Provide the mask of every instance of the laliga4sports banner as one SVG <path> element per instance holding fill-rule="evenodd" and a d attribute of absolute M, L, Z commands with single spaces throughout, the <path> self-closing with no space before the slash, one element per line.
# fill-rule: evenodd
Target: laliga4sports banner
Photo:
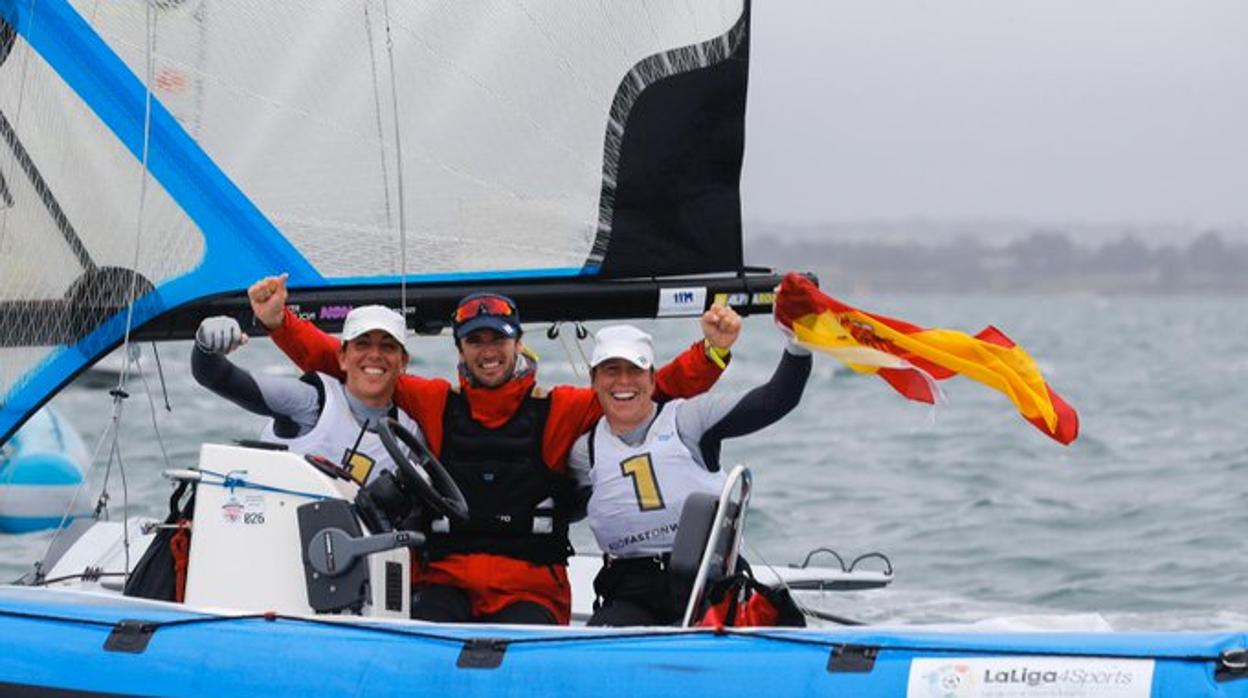
<path fill-rule="evenodd" d="M 909 400 L 934 404 L 939 393 L 935 382 L 960 374 L 1005 394 L 1027 421 L 1061 444 L 1069 444 L 1078 436 L 1078 413 L 1048 386 L 1031 357 L 998 329 L 990 326 L 973 336 L 956 330 L 921 327 L 904 321 L 858 310 L 820 292 L 812 282 L 797 273 L 786 274 L 775 299 L 774 311 L 777 324 L 803 346 L 833 356 L 858 373 L 875 373 Z"/>

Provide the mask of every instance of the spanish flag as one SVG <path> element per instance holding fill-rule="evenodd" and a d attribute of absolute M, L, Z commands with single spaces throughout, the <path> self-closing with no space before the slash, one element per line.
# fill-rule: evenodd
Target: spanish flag
<path fill-rule="evenodd" d="M 955 330 L 919 327 L 904 321 L 861 311 L 820 292 L 812 282 L 796 272 L 785 275 L 774 302 L 775 321 L 801 345 L 836 357 L 858 373 L 875 373 L 908 399 L 933 404 L 939 392 L 934 381 L 961 374 L 1007 395 L 1024 418 L 1049 436 L 1063 444 L 1070 444 L 1078 435 L 1078 413 L 1048 386 L 1031 357 L 997 328 L 989 326 L 974 336 Z"/>

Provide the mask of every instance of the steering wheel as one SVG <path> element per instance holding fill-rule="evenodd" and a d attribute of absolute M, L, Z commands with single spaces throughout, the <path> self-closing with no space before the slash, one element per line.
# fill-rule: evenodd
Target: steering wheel
<path fill-rule="evenodd" d="M 378 423 L 378 433 L 385 448 L 396 464 L 399 478 L 405 488 L 414 493 L 435 512 L 463 523 L 469 520 L 468 504 L 462 492 L 443 465 L 426 445 L 395 419 L 388 417 Z M 400 446 L 400 442 L 408 447 L 410 454 L 405 452 Z"/>

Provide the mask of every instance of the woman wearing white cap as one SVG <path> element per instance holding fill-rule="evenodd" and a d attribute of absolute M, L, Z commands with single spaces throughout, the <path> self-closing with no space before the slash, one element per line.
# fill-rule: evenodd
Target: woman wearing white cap
<path fill-rule="evenodd" d="M 395 408 L 392 400 L 395 387 L 408 362 L 408 354 L 404 344 L 405 322 L 393 309 L 377 305 L 355 307 L 345 318 L 338 361 L 346 376 L 345 383 L 323 373 L 309 373 L 298 379 L 251 374 L 235 365 L 224 356 L 248 340 L 233 317 L 223 316 L 206 318 L 199 327 L 192 355 L 192 373 L 200 384 L 251 412 L 273 418 L 262 433 L 262 440 L 285 444 L 295 453 L 319 455 L 348 468 L 356 480 L 365 485 L 383 471 L 396 467 L 374 430 L 383 417 L 394 417 L 421 439 L 418 425 L 405 414 Z"/>
<path fill-rule="evenodd" d="M 605 416 L 574 445 L 568 465 L 583 496 L 588 497 L 587 512 L 590 526 L 605 557 L 604 566 L 594 583 L 599 602 L 590 625 L 664 625 L 678 621 L 684 609 L 677 609 L 669 588 L 667 565 L 684 501 L 692 492 L 720 493 L 725 477 L 718 464 L 722 439 L 753 433 L 777 421 L 798 404 L 811 369 L 810 351 L 789 342 L 770 381 L 745 393 L 707 393 L 685 400 L 676 399 L 661 405 L 654 402 L 654 357 L 651 337 L 634 326 L 620 325 L 600 329 L 591 361 L 591 380 Z"/>
<path fill-rule="evenodd" d="M 468 500 L 471 518 L 466 525 L 431 523 L 420 563 L 412 568 L 412 617 L 435 622 L 567 623 L 572 612 L 566 562 L 571 549 L 567 536 L 567 509 L 562 500 L 570 482 L 566 474 L 567 455 L 576 439 L 601 413 L 595 393 L 586 388 L 559 385 L 549 389 L 538 385 L 536 361 L 520 361 L 522 328 L 515 301 L 496 292 L 477 292 L 461 298 L 450 318 L 460 365 L 458 382 L 410 374 L 401 375 L 392 395 L 396 406 L 420 425 L 428 446 L 441 460 Z M 261 278 L 248 290 L 253 312 L 274 343 L 303 369 L 340 375 L 339 343 L 287 308 L 286 275 Z M 740 326 L 733 316 L 708 311 L 703 317 L 703 337 L 658 371 L 657 390 L 668 395 L 694 395 L 707 389 L 719 375 Z"/>

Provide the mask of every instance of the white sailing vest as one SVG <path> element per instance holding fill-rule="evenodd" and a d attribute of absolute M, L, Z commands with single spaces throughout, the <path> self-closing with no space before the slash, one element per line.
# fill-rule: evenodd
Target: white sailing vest
<path fill-rule="evenodd" d="M 592 433 L 592 462 L 590 472 L 592 492 L 587 509 L 589 524 L 602 551 L 616 557 L 640 557 L 670 553 L 685 499 L 692 492 L 720 493 L 726 477 L 722 471 L 711 473 L 698 463 L 677 434 L 675 417 L 683 400 L 673 400 L 663 407 L 649 428 L 642 444 L 630 446 L 611 433 L 605 418 L 599 420 Z"/>
<path fill-rule="evenodd" d="M 276 435 L 271 421 L 263 430 L 262 438 L 267 441 L 285 444 L 293 453 L 321 455 L 338 464 L 345 464 L 345 460 L 361 431 L 361 427 L 350 409 L 343 384 L 329 375 L 318 373 L 324 389 L 325 401 L 318 420 L 312 430 L 296 438 L 283 438 Z M 362 437 L 348 467 L 357 481 L 367 485 L 384 470 L 395 470 L 395 465 L 377 434 L 370 429 Z M 423 441 L 423 436 L 414 420 L 401 410 L 396 410 L 399 422 Z"/>

